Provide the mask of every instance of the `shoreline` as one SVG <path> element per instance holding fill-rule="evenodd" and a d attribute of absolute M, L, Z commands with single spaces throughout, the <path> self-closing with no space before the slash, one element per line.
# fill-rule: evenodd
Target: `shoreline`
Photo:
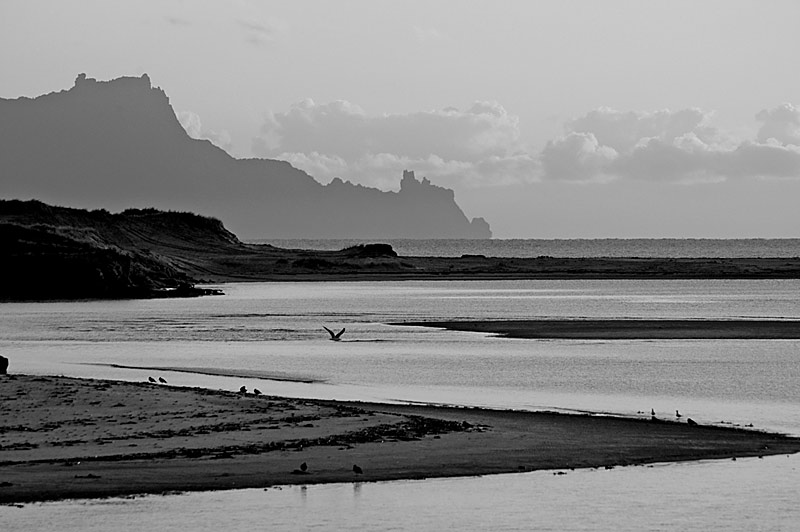
<path fill-rule="evenodd" d="M 263 488 L 279 485 L 456 477 L 540 470 L 563 470 L 698 460 L 800 453 L 800 438 L 739 428 L 697 425 L 670 420 L 440 406 L 383 404 L 287 398 L 158 384 L 29 375 L 0 376 L 0 399 L 7 407 L 0 416 L 0 504 L 14 504 L 40 501 L 247 488 Z M 353 471 L 354 463 L 363 469 L 362 475 Z"/>
<path fill-rule="evenodd" d="M 533 257 L 495 257 L 474 253 L 440 257 L 399 255 L 388 243 L 357 244 L 338 250 L 284 249 L 268 244 L 244 244 L 218 220 L 193 214 L 134 209 L 113 215 L 106 212 L 50 206 L 35 200 L 25 202 L 14 200 L 0 203 L 0 235 L 8 238 L 7 276 L 16 281 L 0 287 L 0 301 L 34 301 L 190 297 L 221 294 L 220 290 L 197 286 L 227 282 L 370 281 L 433 280 L 585 280 L 800 279 L 800 257 L 564 257 L 544 255 Z"/>

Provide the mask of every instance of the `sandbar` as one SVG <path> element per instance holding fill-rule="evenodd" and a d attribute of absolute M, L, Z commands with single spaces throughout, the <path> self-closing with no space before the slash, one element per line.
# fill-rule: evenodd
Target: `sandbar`
<path fill-rule="evenodd" d="M 687 424 L 686 419 L 676 420 L 534 412 L 423 405 L 395 405 L 284 398 L 267 394 L 241 393 L 153 383 L 68 378 L 60 376 L 0 375 L 0 504 L 14 504 L 40 501 L 243 488 L 264 488 L 281 485 L 468 476 L 541 470 L 564 474 L 575 468 L 603 468 L 700 459 L 726 459 L 800 452 L 800 438 L 740 428 Z M 353 472 L 357 464 L 363 473 Z"/>
<path fill-rule="evenodd" d="M 510 338 L 612 340 L 653 339 L 800 339 L 800 320 L 772 320 L 660 319 L 536 319 L 532 320 L 464 320 L 399 322 L 392 325 L 420 326 L 459 331 L 487 333 Z"/>

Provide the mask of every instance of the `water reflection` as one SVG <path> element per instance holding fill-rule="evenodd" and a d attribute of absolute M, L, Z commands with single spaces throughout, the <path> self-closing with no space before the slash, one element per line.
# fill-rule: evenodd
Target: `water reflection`
<path fill-rule="evenodd" d="M 110 363 L 155 367 L 187 366 L 236 369 L 238 377 L 164 372 L 170 384 L 237 390 L 242 385 L 276 395 L 364 400 L 399 400 L 530 409 L 567 409 L 628 414 L 679 411 L 701 422 L 755 423 L 757 427 L 800 434 L 799 341 L 657 342 L 531 342 L 491 338 L 480 335 L 388 326 L 385 322 L 418 319 L 570 317 L 800 317 L 799 281 L 531 282 L 351 283 L 231 285 L 224 297 L 193 300 L 32 304 L 4 304 L 0 330 L 0 347 L 17 372 L 144 380 L 149 372 L 109 367 Z M 453 529 L 518 530 L 791 530 L 800 520 L 798 458 L 777 458 L 575 472 L 557 476 L 547 472 L 470 479 L 351 484 L 33 505 L 22 508 L 0 507 L 2 531 L 104 531 L 112 527 L 121 532 L 146 529 L 210 531 L 236 529 L 298 530 Z M 382 342 L 330 342 L 319 323 L 343 323 L 360 338 Z M 265 371 L 312 377 L 324 382 L 306 384 L 258 379 Z"/>
<path fill-rule="evenodd" d="M 111 522 L 115 531 L 124 532 L 147 529 L 168 531 L 191 530 L 198 532 L 247 529 L 284 531 L 295 530 L 496 530 L 500 531 L 543 530 L 601 530 L 634 531 L 660 530 L 711 531 L 794 530 L 800 518 L 800 459 L 794 455 L 751 459 L 697 462 L 652 466 L 570 471 L 562 475 L 547 471 L 455 479 L 297 486 L 293 487 L 93 501 L 34 504 L 20 508 L 0 507 L 0 519 L 4 531 L 79 532 L 107 531 Z"/>

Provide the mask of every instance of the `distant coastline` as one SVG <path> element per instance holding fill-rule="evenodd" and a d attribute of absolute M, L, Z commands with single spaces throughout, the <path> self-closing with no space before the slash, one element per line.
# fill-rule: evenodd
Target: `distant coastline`
<path fill-rule="evenodd" d="M 676 245 L 685 241 L 638 241 L 656 249 L 656 256 L 648 256 L 642 248 L 626 248 L 630 241 L 515 241 L 529 247 L 525 252 L 512 245 L 511 257 L 484 246 L 496 246 L 496 241 L 433 240 L 412 242 L 430 246 L 399 250 L 386 241 L 360 243 L 332 241 L 333 250 L 321 250 L 305 241 L 247 244 L 225 228 L 222 221 L 190 213 L 147 209 L 128 209 L 115 215 L 105 210 L 88 210 L 51 206 L 38 201 L 0 200 L 0 244 L 4 245 L 6 276 L 14 281 L 0 289 L 0 300 L 107 299 L 211 295 L 215 294 L 195 284 L 253 281 L 324 281 L 455 280 L 582 279 L 800 279 L 800 259 L 796 240 L 778 241 L 780 249 L 746 254 L 740 251 L 727 251 L 732 257 L 716 257 L 703 247 L 681 253 Z M 567 242 L 572 251 L 547 248 L 547 244 Z M 443 249 L 446 243 L 457 242 L 456 248 Z M 731 241 L 726 244 L 735 248 L 741 241 Z M 498 241 L 502 247 L 510 241 Z"/>
<path fill-rule="evenodd" d="M 390 245 L 400 256 L 437 257 L 460 257 L 466 254 L 480 254 L 488 257 L 517 258 L 535 258 L 541 256 L 568 258 L 636 257 L 647 258 L 795 258 L 800 256 L 800 238 L 750 238 L 742 239 L 670 238 L 535 239 L 386 239 L 380 240 Z M 251 244 L 270 244 L 279 248 L 331 251 L 340 250 L 354 245 L 371 243 L 376 240 L 348 239 L 264 239 L 248 239 Z"/>

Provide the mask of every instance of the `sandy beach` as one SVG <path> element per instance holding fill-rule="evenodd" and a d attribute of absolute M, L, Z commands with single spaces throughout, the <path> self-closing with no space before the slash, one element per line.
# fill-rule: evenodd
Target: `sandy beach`
<path fill-rule="evenodd" d="M 301 484 L 463 476 L 550 469 L 559 474 L 574 468 L 608 467 L 673 461 L 785 454 L 800 452 L 800 439 L 739 428 L 691 425 L 668 414 L 651 421 L 649 413 L 641 419 L 429 406 L 352 403 L 274 397 L 266 394 L 240 393 L 173 386 L 169 384 L 108 381 L 48 376 L 0 375 L 0 504 L 36 501 Z M 364 473 L 354 473 L 356 463 Z"/>

